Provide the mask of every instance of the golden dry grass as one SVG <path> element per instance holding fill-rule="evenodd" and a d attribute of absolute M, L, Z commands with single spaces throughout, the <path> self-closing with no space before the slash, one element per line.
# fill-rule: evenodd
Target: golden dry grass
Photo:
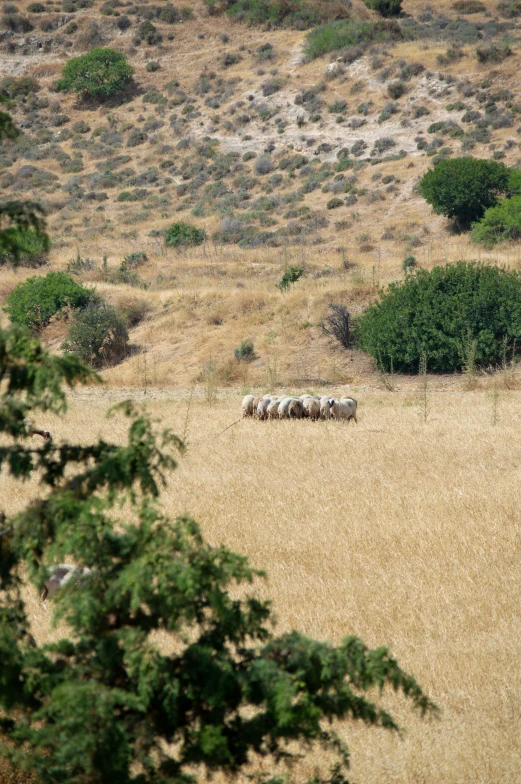
<path fill-rule="evenodd" d="M 415 388 L 405 391 L 352 390 L 359 400 L 359 426 L 304 422 L 260 423 L 244 420 L 222 433 L 240 414 L 240 394 L 232 391 L 220 393 L 214 406 L 196 394 L 189 405 L 187 396 L 169 389 L 135 393 L 138 399 L 149 399 L 149 409 L 177 432 L 187 431 L 188 450 L 162 499 L 170 515 L 187 510 L 201 522 L 205 538 L 248 555 L 254 565 L 268 569 L 267 593 L 272 597 L 280 631 L 295 628 L 310 636 L 337 641 L 347 634 L 360 634 L 369 645 L 389 644 L 403 667 L 412 672 L 442 709 L 440 721 L 420 722 L 401 701 L 385 698 L 407 730 L 403 739 L 353 726 L 341 729 L 352 748 L 352 779 L 360 784 L 516 784 L 519 780 L 519 563 L 515 552 L 519 537 L 520 393 L 500 392 L 497 425 L 493 426 L 493 401 L 490 392 L 431 391 L 428 396 L 430 414 L 426 424 L 421 419 Z M 124 391 L 86 390 L 74 394 L 66 420 L 47 422 L 56 436 L 88 441 L 109 430 L 104 415 L 109 403 L 124 396 Z M 20 487 L 3 477 L 0 494 L 7 505 L 18 509 L 34 491 L 34 486 Z M 31 613 L 40 640 L 48 636 L 49 609 L 31 598 Z M 306 757 L 293 776 L 296 783 L 311 775 L 322 754 L 317 752 Z M 110 422 L 111 438 L 123 438 L 124 423 Z"/>

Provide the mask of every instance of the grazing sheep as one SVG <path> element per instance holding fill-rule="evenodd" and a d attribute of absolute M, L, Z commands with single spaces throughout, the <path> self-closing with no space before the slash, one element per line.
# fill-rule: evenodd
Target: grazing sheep
<path fill-rule="evenodd" d="M 273 398 L 270 403 L 267 410 L 267 418 L 271 420 L 272 419 L 277 419 L 279 405 L 281 401 L 279 398 Z"/>
<path fill-rule="evenodd" d="M 320 398 L 320 415 L 321 419 L 328 420 L 331 418 L 331 408 L 333 404 L 333 399 L 328 396 L 324 396 Z"/>
<path fill-rule="evenodd" d="M 73 579 L 77 578 L 78 580 L 92 574 L 92 570 L 87 567 L 78 567 L 74 565 L 66 564 L 59 564 L 54 567 L 49 579 L 46 582 L 41 595 L 41 599 L 44 600 L 51 596 L 61 587 L 65 586 Z"/>
<path fill-rule="evenodd" d="M 296 418 L 298 419 L 303 418 L 304 412 L 303 402 L 299 399 L 292 399 L 289 405 L 288 412 L 289 418 Z"/>
<path fill-rule="evenodd" d="M 331 408 L 331 413 L 333 418 L 338 421 L 341 419 L 345 419 L 349 421 L 352 419 L 357 422 L 356 414 L 357 406 L 357 402 L 351 398 L 339 400 L 335 399 Z"/>
<path fill-rule="evenodd" d="M 243 398 L 242 405 L 242 411 L 243 417 L 253 417 L 254 408 L 253 407 L 255 399 L 254 395 L 247 395 Z"/>
<path fill-rule="evenodd" d="M 289 418 L 289 406 L 293 399 L 293 398 L 289 397 L 285 397 L 279 402 L 278 411 L 278 415 L 279 419 Z"/>
<path fill-rule="evenodd" d="M 307 399 L 303 402 L 304 416 L 308 417 L 313 421 L 319 420 L 320 414 L 320 402 L 316 398 L 312 397 Z"/>
<path fill-rule="evenodd" d="M 268 407 L 271 401 L 271 397 L 266 396 L 261 398 L 260 399 L 257 408 L 257 418 L 264 421 L 267 417 L 267 413 Z"/>

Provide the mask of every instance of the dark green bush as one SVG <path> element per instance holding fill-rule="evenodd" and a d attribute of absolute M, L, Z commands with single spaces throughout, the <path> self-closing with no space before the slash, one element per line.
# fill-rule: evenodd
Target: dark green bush
<path fill-rule="evenodd" d="M 207 236 L 204 229 L 200 229 L 193 225 L 181 222 L 177 222 L 172 224 L 165 232 L 165 244 L 170 247 L 189 246 L 199 245 L 206 241 Z"/>
<path fill-rule="evenodd" d="M 31 13 L 44 13 L 51 9 L 46 8 L 43 4 L 39 2 L 34 2 L 36 3 L 32 3 L 27 6 L 27 11 Z"/>
<path fill-rule="evenodd" d="M 507 42 L 499 44 L 493 43 L 488 45 L 484 45 L 476 47 L 476 56 L 480 64 L 492 63 L 500 63 L 513 53 L 511 46 Z"/>
<path fill-rule="evenodd" d="M 159 62 L 155 61 L 149 61 L 146 65 L 146 71 L 149 72 L 155 72 L 159 70 L 160 66 Z"/>
<path fill-rule="evenodd" d="M 47 259 L 47 252 L 49 249 L 49 242 L 47 238 L 40 235 L 29 229 L 23 230 L 16 230 L 17 246 L 20 250 L 17 260 L 8 253 L 0 253 L 0 264 L 11 263 L 16 263 L 23 266 L 36 267 L 46 263 Z"/>
<path fill-rule="evenodd" d="M 125 55 L 109 48 L 95 48 L 86 54 L 69 60 L 63 69 L 62 76 L 58 83 L 59 88 L 65 92 L 72 91 L 100 98 L 106 98 L 122 91 L 129 86 L 132 80 L 134 69 L 126 60 Z"/>
<path fill-rule="evenodd" d="M 119 316 L 113 307 L 102 302 L 93 302 L 73 317 L 69 332 L 69 336 L 62 346 L 65 351 L 73 352 L 96 369 L 122 360 L 126 354 L 128 342 L 128 333 L 123 319 Z"/>
<path fill-rule="evenodd" d="M 509 172 L 504 164 L 470 157 L 464 157 L 442 161 L 424 175 L 419 185 L 420 193 L 436 212 L 454 220 L 462 227 L 468 227 L 471 222 L 479 220 L 487 209 L 495 204 L 498 196 L 508 191 Z"/>
<path fill-rule="evenodd" d="M 334 197 L 327 201 L 326 206 L 328 210 L 335 209 L 339 207 L 343 206 L 344 202 L 340 198 L 336 197 Z"/>
<path fill-rule="evenodd" d="M 485 5 L 479 0 L 457 0 L 453 4 L 453 9 L 458 13 L 464 15 L 470 14 L 481 13 L 485 11 L 486 9 Z"/>
<path fill-rule="evenodd" d="M 404 82 L 398 79 L 390 82 L 387 87 L 387 91 L 389 96 L 394 100 L 396 100 L 403 96 L 407 90 L 407 88 Z"/>
<path fill-rule="evenodd" d="M 426 353 L 428 370 L 438 372 L 462 370 L 469 341 L 475 342 L 475 361 L 477 366 L 489 366 L 501 361 L 505 351 L 521 344 L 521 275 L 500 268 L 464 262 L 437 267 L 431 271 L 421 270 L 408 276 L 404 282 L 392 283 L 377 303 L 371 305 L 356 319 L 355 326 L 358 345 L 374 357 L 381 369 L 417 373 L 421 354 Z"/>
<path fill-rule="evenodd" d="M 364 4 L 370 9 L 375 11 L 384 17 L 392 17 L 399 16 L 402 10 L 401 6 L 402 0 L 363 0 Z"/>
<path fill-rule="evenodd" d="M 501 200 L 494 206 L 487 209 L 482 219 L 478 222 L 473 224 L 471 235 L 473 241 L 490 247 L 505 241 L 516 241 L 521 239 L 521 195 L 516 195 L 511 198 Z"/>
<path fill-rule="evenodd" d="M 65 307 L 80 308 L 86 306 L 93 297 L 93 292 L 76 283 L 71 276 L 63 272 L 51 272 L 43 277 L 32 277 L 20 284 L 8 295 L 5 310 L 13 324 L 24 325 L 36 331 L 44 327 L 54 315 Z"/>
<path fill-rule="evenodd" d="M 347 47 L 362 47 L 358 56 L 362 55 L 365 48 L 374 43 L 400 40 L 403 36 L 400 27 L 397 22 L 390 20 L 380 20 L 376 22 L 352 19 L 340 20 L 318 26 L 307 35 L 306 53 L 312 58 L 316 58 L 333 51 Z"/>
<path fill-rule="evenodd" d="M 244 339 L 239 346 L 234 349 L 234 354 L 235 358 L 239 361 L 249 361 L 253 360 L 254 356 L 254 346 L 253 341 L 249 339 Z"/>
<path fill-rule="evenodd" d="M 25 97 L 37 92 L 40 90 L 40 84 L 35 78 L 25 76 L 21 77 L 5 77 L 0 84 L 0 91 L 12 100 L 19 96 L 23 96 Z"/>
<path fill-rule="evenodd" d="M 302 275 L 303 275 L 304 271 L 303 267 L 297 265 L 291 266 L 286 269 L 277 287 L 282 291 L 286 291 L 289 287 L 292 284 L 299 280 Z"/>
<path fill-rule="evenodd" d="M 310 0 L 204 0 L 210 11 L 225 10 L 228 16 L 239 21 L 245 21 L 251 24 L 266 24 L 273 27 L 280 26 L 297 28 L 302 30 L 311 27 L 331 18 L 332 14 L 324 3 L 320 9 L 316 4 Z M 333 13 L 346 13 L 340 4 L 336 4 Z"/>

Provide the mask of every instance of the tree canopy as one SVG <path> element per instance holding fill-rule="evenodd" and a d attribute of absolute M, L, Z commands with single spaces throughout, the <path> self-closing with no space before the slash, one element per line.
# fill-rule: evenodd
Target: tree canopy
<path fill-rule="evenodd" d="M 504 164 L 494 161 L 463 157 L 450 160 L 443 160 L 425 174 L 420 182 L 420 193 L 436 212 L 454 220 L 463 228 L 468 228 L 473 221 L 479 220 L 487 209 L 495 204 L 499 196 L 508 190 L 509 180 L 509 171 Z"/>
<path fill-rule="evenodd" d="M 0 332 L 0 432 L 9 439 L 0 449 L 0 466 L 18 480 L 38 475 L 42 489 L 40 497 L 19 513 L 3 512 L 0 533 L 0 754 L 43 784 L 154 784 L 187 784 L 196 780 L 195 769 L 233 774 L 260 758 L 287 765 L 293 753 L 321 744 L 329 753 L 333 770 L 319 772 L 312 782 L 345 782 L 350 753 L 329 724 L 334 720 L 354 720 L 396 731 L 396 720 L 370 693 L 371 689 L 400 691 L 422 715 L 437 710 L 414 678 L 402 669 L 386 648 L 369 649 L 354 635 L 337 646 L 312 640 L 295 631 L 277 636 L 273 633 L 270 603 L 237 588 L 261 577 L 243 555 L 206 543 L 196 522 L 187 515 L 170 521 L 160 510 L 157 498 L 184 445 L 171 431 L 158 429 L 148 416 L 127 401 L 111 412 L 129 417 L 127 442 L 121 445 L 102 440 L 84 445 L 49 440 L 36 449 L 29 441 L 28 414 L 66 411 L 65 385 L 96 382 L 97 376 L 72 355 L 50 356 L 24 329 L 13 327 Z M 22 589 L 25 580 L 41 591 L 57 562 L 72 562 L 91 571 L 52 594 L 53 618 L 65 621 L 55 642 L 39 643 L 32 636 Z M 157 633 L 169 644 L 159 648 Z"/>
<path fill-rule="evenodd" d="M 70 59 L 63 68 L 62 77 L 57 84 L 62 91 L 82 93 L 101 99 L 109 97 L 125 89 L 132 81 L 134 70 L 132 66 L 128 63 L 124 54 L 109 48 L 96 48 L 83 55 Z"/>

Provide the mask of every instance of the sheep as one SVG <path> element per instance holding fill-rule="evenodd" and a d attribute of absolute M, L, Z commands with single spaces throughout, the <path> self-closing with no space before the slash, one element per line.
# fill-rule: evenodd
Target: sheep
<path fill-rule="evenodd" d="M 279 405 L 282 399 L 276 398 L 272 398 L 267 410 L 267 418 L 271 420 L 277 418 Z"/>
<path fill-rule="evenodd" d="M 288 412 L 289 418 L 297 418 L 299 419 L 303 417 L 304 411 L 303 402 L 299 399 L 292 399 L 289 405 Z"/>
<path fill-rule="evenodd" d="M 321 419 L 328 420 L 331 418 L 331 407 L 333 404 L 333 399 L 328 396 L 324 396 L 320 398 L 320 415 Z"/>
<path fill-rule="evenodd" d="M 254 395 L 247 395 L 243 398 L 242 405 L 242 411 L 243 417 L 252 417 L 254 411 L 253 407 L 255 399 Z"/>
<path fill-rule="evenodd" d="M 352 419 L 357 422 L 356 414 L 357 406 L 357 402 L 351 398 L 347 398 L 339 400 L 335 399 L 331 408 L 331 413 L 333 418 L 338 421 L 341 419 L 345 419 L 349 421 Z"/>
<path fill-rule="evenodd" d="M 310 397 L 303 401 L 304 415 L 308 417 L 314 421 L 318 420 L 320 416 L 320 404 L 318 400 L 314 397 Z"/>
<path fill-rule="evenodd" d="M 279 419 L 289 418 L 289 406 L 294 398 L 289 397 L 285 397 L 279 402 L 278 411 L 278 415 Z"/>
<path fill-rule="evenodd" d="M 263 420 L 267 418 L 267 413 L 268 407 L 271 401 L 271 396 L 266 396 L 261 398 L 260 399 L 257 408 L 257 419 Z"/>
<path fill-rule="evenodd" d="M 87 567 L 78 567 L 74 565 L 66 564 L 59 564 L 54 567 L 50 576 L 46 582 L 41 595 L 41 599 L 45 600 L 54 594 L 58 588 L 62 587 L 68 584 L 72 579 L 76 578 L 80 579 L 89 576 L 93 571 Z"/>

